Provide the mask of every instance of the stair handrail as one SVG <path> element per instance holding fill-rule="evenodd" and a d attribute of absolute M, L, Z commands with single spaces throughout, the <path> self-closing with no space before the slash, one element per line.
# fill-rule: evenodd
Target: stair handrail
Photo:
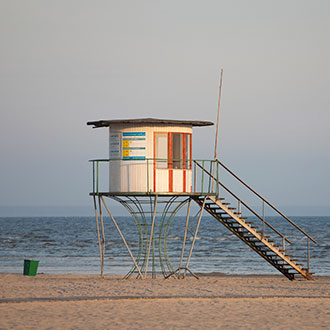
<path fill-rule="evenodd" d="M 302 229 L 279 210 L 240 178 L 232 171 L 225 165 L 217 159 L 213 160 L 210 162 L 216 162 L 222 167 L 231 175 L 242 184 L 251 191 L 265 203 L 269 206 L 283 218 L 286 220 L 303 234 L 314 243 L 317 244 L 317 241 L 309 235 Z M 203 160 L 185 159 L 183 160 L 188 161 L 192 161 L 196 164 L 205 172 L 216 182 L 224 188 L 235 198 L 239 201 L 256 216 L 261 220 L 264 221 L 260 216 L 247 205 L 237 196 L 233 193 L 216 178 L 202 166 L 197 162 Z M 99 174 L 99 170 L 98 168 L 99 162 L 108 162 L 112 160 L 121 160 L 119 159 L 94 159 L 89 161 L 93 163 L 93 192 L 95 192 L 94 186 L 96 183 L 96 190 L 98 193 Z M 272 228 L 272 226 L 265 221 L 265 225 L 266 224 L 276 232 L 282 237 L 284 238 L 285 236 L 277 232 L 275 228 Z M 148 160 L 159 160 L 156 158 L 145 159 Z M 96 178 L 94 171 L 96 170 Z M 96 169 L 95 168 L 95 161 L 96 163 Z"/>
<path fill-rule="evenodd" d="M 317 241 L 315 240 L 302 229 L 296 224 L 286 216 L 273 205 L 258 193 L 245 182 L 234 173 L 226 166 L 221 162 L 217 159 L 216 158 L 216 162 L 221 166 L 229 173 L 240 182 L 257 196 L 264 202 L 280 215 L 285 219 L 297 229 L 312 241 L 316 244 L 317 244 Z"/>
<path fill-rule="evenodd" d="M 252 213 L 258 218 L 262 221 L 263 221 L 265 225 L 266 225 L 276 233 L 283 239 L 287 241 L 290 245 L 291 244 L 293 243 L 285 236 L 276 229 L 264 219 L 262 218 L 251 208 L 243 201 L 237 196 L 228 188 L 222 183 L 217 179 L 209 172 L 202 166 L 196 161 L 194 160 L 195 163 L 207 174 L 220 185 L 227 191 L 236 199 L 241 202 L 242 206 L 243 205 Z"/>

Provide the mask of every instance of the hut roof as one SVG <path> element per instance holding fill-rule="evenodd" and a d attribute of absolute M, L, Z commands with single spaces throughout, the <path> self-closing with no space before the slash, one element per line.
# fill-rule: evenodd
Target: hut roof
<path fill-rule="evenodd" d="M 209 126 L 213 125 L 213 123 L 209 121 L 203 121 L 181 120 L 171 120 L 165 119 L 145 118 L 141 118 L 139 119 L 129 119 L 109 120 L 105 120 L 93 121 L 87 122 L 87 125 L 91 125 L 95 126 L 92 128 L 104 127 L 108 127 L 113 124 L 166 124 L 179 125 L 200 126 Z"/>

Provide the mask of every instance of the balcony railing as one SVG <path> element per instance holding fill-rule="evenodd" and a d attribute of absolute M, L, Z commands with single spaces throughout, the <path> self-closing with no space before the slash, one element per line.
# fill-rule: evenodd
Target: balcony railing
<path fill-rule="evenodd" d="M 262 222 L 262 236 L 266 235 L 268 231 L 274 233 L 280 239 L 283 250 L 287 250 L 287 245 L 291 245 L 293 241 L 297 242 L 303 239 L 307 240 L 307 267 L 309 270 L 310 246 L 310 241 L 316 244 L 316 241 L 277 208 L 251 187 L 234 173 L 226 166 L 218 160 L 192 159 L 165 159 L 148 158 L 139 160 L 138 164 L 144 166 L 146 181 L 144 185 L 146 187 L 145 191 L 139 191 L 135 193 L 140 195 L 157 194 L 157 191 L 153 191 L 153 186 L 151 183 L 155 168 L 159 168 L 157 164 L 162 164 L 161 170 L 183 170 L 191 172 L 191 179 L 192 191 L 184 194 L 187 195 L 211 195 L 217 198 L 224 198 L 227 204 L 235 205 L 237 212 L 241 217 L 242 214 L 255 222 Z M 93 195 L 103 194 L 109 191 L 109 168 L 118 162 L 127 163 L 120 159 L 96 159 L 91 161 L 93 168 Z M 132 163 L 130 161 L 127 166 L 134 166 L 137 162 Z M 181 164 L 178 168 L 174 168 L 173 164 Z M 282 232 L 288 233 L 284 236 Z"/>
<path fill-rule="evenodd" d="M 219 166 L 215 160 L 191 159 L 174 159 L 152 158 L 141 158 L 140 160 L 128 163 L 128 166 L 139 166 L 144 165 L 146 182 L 140 185 L 147 188 L 142 191 L 136 191 L 136 193 L 153 194 L 157 193 L 153 188 L 152 182 L 154 170 L 173 170 L 178 171 L 183 170 L 191 172 L 192 182 L 192 191 L 185 194 L 193 193 L 196 194 L 205 195 L 209 194 L 218 196 L 220 184 L 214 184 L 215 180 L 206 173 L 211 172 L 216 180 L 219 181 Z M 110 178 L 109 177 L 109 169 L 117 163 L 122 161 L 121 165 L 125 165 L 127 161 L 123 159 L 96 159 L 91 161 L 93 168 L 93 177 L 92 190 L 93 194 L 97 194 L 101 192 L 107 192 L 109 189 Z"/>

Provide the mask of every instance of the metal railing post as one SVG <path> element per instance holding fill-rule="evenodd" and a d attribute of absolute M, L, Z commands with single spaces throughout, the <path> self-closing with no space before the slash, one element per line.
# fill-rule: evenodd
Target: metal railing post
<path fill-rule="evenodd" d="M 264 238 L 265 230 L 265 209 L 264 200 L 262 203 L 262 207 L 263 217 L 262 215 L 263 221 L 262 234 L 262 238 Z"/>
<path fill-rule="evenodd" d="M 99 161 L 97 161 L 97 179 L 96 177 L 97 182 L 96 183 L 97 193 L 99 193 Z"/>
<path fill-rule="evenodd" d="M 93 166 L 93 195 L 95 192 L 95 162 L 94 161 L 92 162 Z"/>
<path fill-rule="evenodd" d="M 147 193 L 151 192 L 150 191 L 149 186 L 149 159 L 147 159 Z"/>
<path fill-rule="evenodd" d="M 196 184 L 197 186 L 197 168 L 196 161 L 194 161 L 194 190 L 195 194 L 197 190 Z"/>
<path fill-rule="evenodd" d="M 307 237 L 307 272 L 309 272 L 310 268 L 310 241 Z"/>
<path fill-rule="evenodd" d="M 204 159 L 202 162 L 202 170 L 203 168 L 202 172 L 201 187 L 201 194 L 203 194 L 203 190 L 204 180 Z"/>
<path fill-rule="evenodd" d="M 218 184 L 219 180 L 219 165 L 216 161 L 217 171 L 216 180 L 217 178 L 216 187 L 216 195 L 218 199 L 219 197 L 219 182 Z"/>
<path fill-rule="evenodd" d="M 209 176 L 208 191 L 208 193 L 213 193 L 214 179 Z M 211 159 L 210 164 L 209 172 L 212 173 L 213 166 L 213 162 Z M 212 180 L 212 185 L 211 183 Z"/>

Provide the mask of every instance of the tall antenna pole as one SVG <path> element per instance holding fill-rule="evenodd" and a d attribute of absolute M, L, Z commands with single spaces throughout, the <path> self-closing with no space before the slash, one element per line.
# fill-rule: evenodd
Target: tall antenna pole
<path fill-rule="evenodd" d="M 219 92 L 218 105 L 217 122 L 216 131 L 215 142 L 214 159 L 218 158 L 217 157 L 217 151 L 218 133 L 219 127 L 220 109 L 221 95 L 222 87 L 223 73 L 223 69 L 221 69 L 221 74 L 220 81 Z"/>

